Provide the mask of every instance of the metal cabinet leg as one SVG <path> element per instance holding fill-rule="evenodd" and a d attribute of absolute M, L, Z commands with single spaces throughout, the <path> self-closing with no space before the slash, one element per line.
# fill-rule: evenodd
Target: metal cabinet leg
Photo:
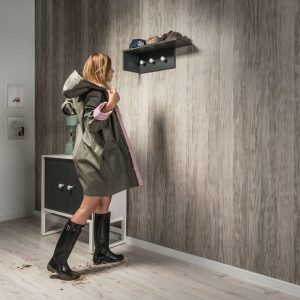
<path fill-rule="evenodd" d="M 94 240 L 93 236 L 94 226 L 93 227 L 94 222 L 94 218 L 95 216 L 93 212 L 92 216 L 92 220 L 89 223 L 89 253 L 92 254 L 94 253 Z"/>
<path fill-rule="evenodd" d="M 122 241 L 124 241 L 125 243 L 126 239 L 126 217 L 125 215 L 122 221 L 122 226 L 121 224 L 122 228 Z"/>
<path fill-rule="evenodd" d="M 45 235 L 45 228 L 46 226 L 45 221 L 46 223 L 45 217 L 45 213 L 43 209 L 41 211 L 41 235 Z"/>
<path fill-rule="evenodd" d="M 44 236 L 49 235 L 55 233 L 61 232 L 63 229 L 50 230 L 46 231 L 46 215 L 49 213 L 42 210 L 41 211 L 41 235 Z"/>

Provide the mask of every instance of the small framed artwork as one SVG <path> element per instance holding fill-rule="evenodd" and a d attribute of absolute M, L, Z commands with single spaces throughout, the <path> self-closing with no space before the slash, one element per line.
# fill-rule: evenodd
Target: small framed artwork
<path fill-rule="evenodd" d="M 23 139 L 25 138 L 25 134 L 24 117 L 11 117 L 9 116 L 7 120 L 7 129 L 8 139 L 11 140 L 18 140 Z"/>
<path fill-rule="evenodd" d="M 24 106 L 24 100 L 23 98 L 24 94 L 23 85 L 21 84 L 7 84 L 7 107 L 10 108 L 23 108 Z"/>

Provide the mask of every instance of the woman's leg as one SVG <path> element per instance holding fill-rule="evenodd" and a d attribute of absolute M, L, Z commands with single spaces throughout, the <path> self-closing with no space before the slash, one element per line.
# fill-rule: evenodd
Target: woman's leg
<path fill-rule="evenodd" d="M 86 222 L 89 217 L 96 209 L 97 208 L 100 201 L 100 196 L 90 196 L 84 195 L 81 205 L 79 208 L 72 217 L 71 220 L 73 222 L 79 224 L 86 224 Z"/>
<path fill-rule="evenodd" d="M 109 206 L 111 201 L 112 195 L 108 196 L 101 196 L 99 200 L 98 201 L 97 207 L 96 208 L 95 213 L 99 214 L 106 213 L 108 212 Z"/>
<path fill-rule="evenodd" d="M 69 256 L 82 230 L 85 225 L 88 218 L 95 210 L 99 202 L 99 197 L 89 196 L 84 195 L 81 205 L 74 215 L 70 218 L 68 220 L 58 240 L 52 257 L 48 263 L 47 269 L 53 273 L 57 273 L 60 279 L 69 280 L 74 280 L 80 277 L 79 273 L 72 270 L 69 266 L 67 262 Z"/>

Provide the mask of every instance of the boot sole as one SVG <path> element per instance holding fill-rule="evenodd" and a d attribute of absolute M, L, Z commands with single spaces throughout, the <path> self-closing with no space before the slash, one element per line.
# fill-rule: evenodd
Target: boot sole
<path fill-rule="evenodd" d="M 94 262 L 94 261 L 92 262 L 96 265 L 105 264 L 113 263 L 117 263 L 122 261 L 125 259 L 121 259 L 119 260 L 112 261 L 108 260 L 102 260 Z"/>

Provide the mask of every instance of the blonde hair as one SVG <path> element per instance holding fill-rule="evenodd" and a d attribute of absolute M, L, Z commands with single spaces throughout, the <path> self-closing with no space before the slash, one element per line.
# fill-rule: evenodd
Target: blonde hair
<path fill-rule="evenodd" d="M 111 60 L 109 56 L 108 55 L 101 52 L 93 52 L 89 57 L 85 63 L 84 67 L 83 68 L 83 78 L 88 81 L 92 82 L 99 85 L 104 85 L 107 89 L 111 89 L 111 87 L 107 80 L 108 73 L 111 67 Z"/>

